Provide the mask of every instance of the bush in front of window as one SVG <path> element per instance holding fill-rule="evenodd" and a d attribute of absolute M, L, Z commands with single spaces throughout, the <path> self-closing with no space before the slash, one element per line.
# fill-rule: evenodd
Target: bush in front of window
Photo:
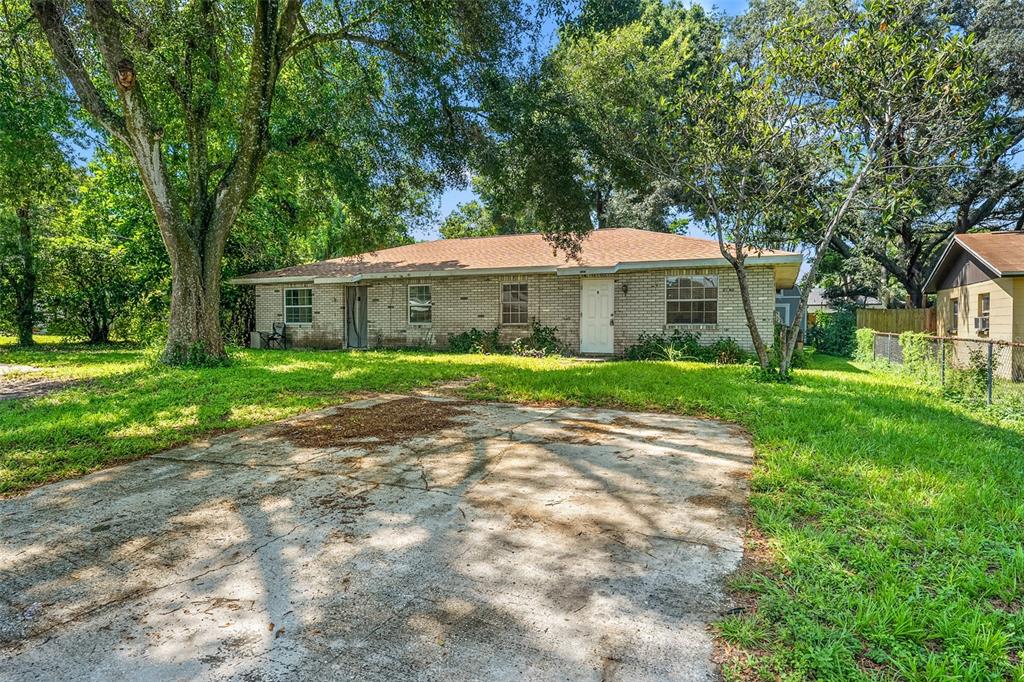
<path fill-rule="evenodd" d="M 675 361 L 686 360 L 719 364 L 736 364 L 746 361 L 749 356 L 736 341 L 730 338 L 720 339 L 709 345 L 701 345 L 698 333 L 686 332 L 677 329 L 670 335 L 641 332 L 637 343 L 625 349 L 625 357 L 629 360 L 662 360 Z"/>
<path fill-rule="evenodd" d="M 499 326 L 486 333 L 475 328 L 448 337 L 448 350 L 457 353 L 469 353 L 484 354 L 509 353 L 522 356 L 535 357 L 564 354 L 566 348 L 557 337 L 557 327 L 543 326 L 535 318 L 531 324 L 531 331 L 529 335 L 517 338 L 508 346 L 502 345 L 500 341 Z"/>
<path fill-rule="evenodd" d="M 502 348 L 499 339 L 499 328 L 497 327 L 489 332 L 485 332 L 474 328 L 462 333 L 450 335 L 448 339 L 448 349 L 455 353 L 466 353 L 489 354 L 501 352 Z"/>
<path fill-rule="evenodd" d="M 522 356 L 541 357 L 564 354 L 564 347 L 557 337 L 557 327 L 541 325 L 535 318 L 531 324 L 531 332 L 529 336 L 517 338 L 512 343 L 510 349 L 513 354 Z"/>

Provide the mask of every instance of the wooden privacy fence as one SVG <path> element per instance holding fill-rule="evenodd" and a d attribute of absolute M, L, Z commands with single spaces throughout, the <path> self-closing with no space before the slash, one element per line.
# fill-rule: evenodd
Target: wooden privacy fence
<path fill-rule="evenodd" d="M 917 332 L 936 333 L 937 324 L 935 308 L 927 308 L 923 309 L 860 309 L 856 310 L 857 327 L 873 329 L 878 332 L 896 334 L 908 331 Z"/>

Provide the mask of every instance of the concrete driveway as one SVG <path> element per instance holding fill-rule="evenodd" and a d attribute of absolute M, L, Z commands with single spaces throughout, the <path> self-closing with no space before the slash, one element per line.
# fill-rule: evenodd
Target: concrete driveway
<path fill-rule="evenodd" d="M 466 403 L 416 397 L 383 396 L 216 438 L 0 502 L 0 680 L 118 679 L 578 680 L 714 680 L 710 623 L 725 606 L 722 583 L 742 557 L 741 525 L 752 451 L 743 433 L 727 424 L 672 416 L 601 410 Z"/>

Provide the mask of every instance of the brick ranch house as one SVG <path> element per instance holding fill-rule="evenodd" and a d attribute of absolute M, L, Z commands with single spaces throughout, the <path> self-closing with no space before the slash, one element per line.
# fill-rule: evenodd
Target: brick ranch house
<path fill-rule="evenodd" d="M 752 351 L 735 272 L 722 256 L 717 241 L 627 228 L 611 228 L 593 231 L 584 239 L 578 259 L 568 259 L 537 234 L 511 235 L 430 241 L 255 274 L 231 280 L 235 284 L 255 286 L 257 331 L 270 332 L 274 324 L 284 322 L 290 345 L 324 348 L 445 347 L 449 336 L 474 328 L 485 331 L 497 328 L 504 343 L 529 333 L 531 321 L 557 328 L 558 337 L 572 353 L 601 355 L 622 354 L 643 332 L 668 333 L 675 329 L 696 332 L 705 344 L 727 336 Z M 747 258 L 752 301 L 764 339 L 772 339 L 776 291 L 794 286 L 802 262 L 799 254 L 769 250 Z"/>

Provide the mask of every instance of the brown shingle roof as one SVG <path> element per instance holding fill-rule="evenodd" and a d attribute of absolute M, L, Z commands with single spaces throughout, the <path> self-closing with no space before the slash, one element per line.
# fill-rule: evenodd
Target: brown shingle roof
<path fill-rule="evenodd" d="M 1024 233 L 1018 232 L 988 232 L 956 235 L 956 240 L 969 251 L 989 265 L 1001 276 L 1024 273 Z"/>
<path fill-rule="evenodd" d="M 548 270 L 580 268 L 611 269 L 627 264 L 657 263 L 687 261 L 724 263 L 717 241 L 629 228 L 609 228 L 591 232 L 583 241 L 579 259 L 569 260 L 564 252 L 556 252 L 541 234 L 510 235 L 429 241 L 249 275 L 234 281 L 282 278 L 345 278 L 445 272 L 469 274 L 481 270 Z M 769 250 L 753 256 L 788 263 L 800 263 L 800 255 L 790 252 Z"/>

